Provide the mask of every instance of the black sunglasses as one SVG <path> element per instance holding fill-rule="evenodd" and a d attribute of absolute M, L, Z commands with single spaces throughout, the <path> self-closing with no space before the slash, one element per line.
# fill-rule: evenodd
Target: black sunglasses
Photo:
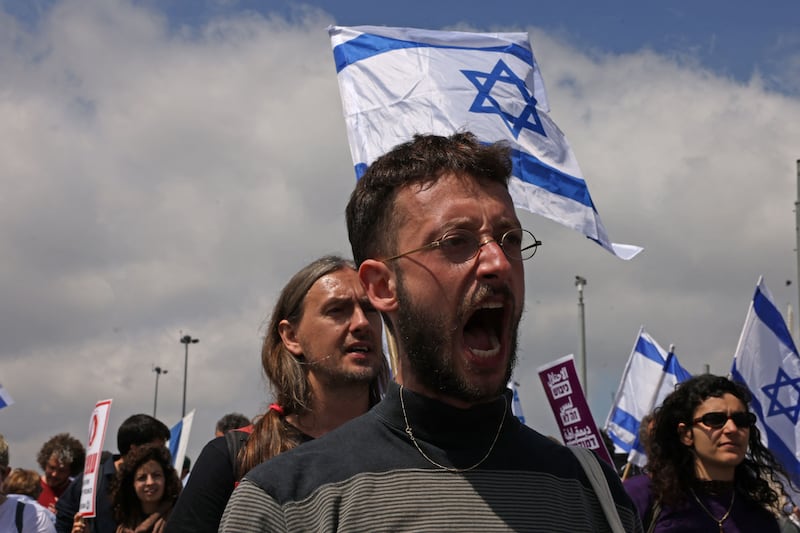
<path fill-rule="evenodd" d="M 756 424 L 756 416 L 750 412 L 736 412 L 729 414 L 722 412 L 710 412 L 693 420 L 693 424 L 700 422 L 712 429 L 721 429 L 730 418 L 737 427 L 742 429 L 746 428 L 750 428 Z"/>

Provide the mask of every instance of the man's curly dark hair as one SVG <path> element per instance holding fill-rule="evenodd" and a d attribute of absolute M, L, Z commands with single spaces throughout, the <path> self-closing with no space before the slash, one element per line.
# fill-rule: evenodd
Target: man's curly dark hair
<path fill-rule="evenodd" d="M 68 433 L 61 433 L 52 437 L 44 443 L 37 456 L 37 461 L 43 472 L 51 457 L 55 456 L 57 461 L 69 467 L 70 476 L 76 476 L 83 470 L 85 459 L 85 449 L 82 443 Z"/>
<path fill-rule="evenodd" d="M 679 384 L 654 413 L 653 428 L 648 440 L 648 464 L 646 468 L 652 479 L 652 488 L 656 499 L 670 506 L 679 505 L 688 498 L 689 491 L 698 481 L 695 472 L 695 455 L 693 449 L 680 441 L 679 424 L 683 423 L 688 427 L 692 427 L 695 409 L 710 397 L 720 398 L 727 393 L 739 399 L 747 409 L 752 395 L 745 386 L 720 376 L 706 374 L 697 376 Z M 755 503 L 771 510 L 779 510 L 781 506 L 781 497 L 786 495 L 782 480 L 789 480 L 785 471 L 772 454 L 762 443 L 759 429 L 754 425 L 749 432 L 748 450 L 743 461 L 735 468 L 734 483 L 736 491 Z"/>

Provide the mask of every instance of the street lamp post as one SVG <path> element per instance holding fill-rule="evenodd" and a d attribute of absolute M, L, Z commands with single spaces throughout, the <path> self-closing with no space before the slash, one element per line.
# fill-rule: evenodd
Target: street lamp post
<path fill-rule="evenodd" d="M 158 366 L 154 366 L 153 370 L 156 374 L 155 387 L 154 402 L 153 417 L 156 418 L 158 392 L 159 378 L 161 374 L 165 374 L 169 371 Z"/>
<path fill-rule="evenodd" d="M 584 306 L 583 297 L 583 287 L 587 284 L 587 280 L 580 276 L 576 275 L 575 282 L 578 292 L 579 329 L 580 343 L 580 368 L 581 380 L 584 390 L 584 394 L 588 399 L 587 367 L 586 362 L 586 349 L 585 326 Z"/>
<path fill-rule="evenodd" d="M 200 339 L 193 338 L 189 335 L 185 335 L 180 338 L 180 342 L 185 345 L 184 377 L 183 382 L 183 394 L 182 413 L 182 417 L 184 417 L 186 412 L 186 402 L 187 380 L 188 352 L 189 344 L 194 343 L 198 343 Z"/>

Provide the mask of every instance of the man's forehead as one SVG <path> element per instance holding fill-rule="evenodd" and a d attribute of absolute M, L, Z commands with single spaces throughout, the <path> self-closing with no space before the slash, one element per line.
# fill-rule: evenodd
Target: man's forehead
<path fill-rule="evenodd" d="M 511 195 L 504 183 L 485 179 L 477 179 L 468 174 L 458 174 L 449 173 L 441 176 L 437 181 L 411 184 L 398 190 L 395 202 L 396 223 L 403 225 L 420 221 L 420 216 L 435 214 L 443 218 L 454 216 L 462 216 L 462 203 L 473 203 L 477 197 L 488 198 L 489 202 L 495 201 L 501 206 L 494 209 L 498 211 L 496 218 L 502 226 L 519 227 L 519 222 Z"/>
<path fill-rule="evenodd" d="M 354 287 L 357 293 L 363 292 L 363 288 L 361 284 L 356 271 L 348 268 L 329 273 L 321 277 L 312 284 L 306 296 L 321 298 L 329 298 L 344 297 L 352 294 Z"/>

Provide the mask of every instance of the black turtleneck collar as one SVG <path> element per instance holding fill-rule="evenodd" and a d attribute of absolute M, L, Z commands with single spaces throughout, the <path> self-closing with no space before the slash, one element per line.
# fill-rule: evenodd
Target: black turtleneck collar
<path fill-rule="evenodd" d="M 497 432 L 502 416 L 504 416 L 504 427 L 513 423 L 516 419 L 511 412 L 511 391 L 493 401 L 464 409 L 458 408 L 403 388 L 402 395 L 409 424 L 415 437 L 419 440 L 435 443 L 445 448 L 468 446 L 474 446 L 476 436 L 483 435 L 490 441 Z M 377 415 L 399 431 L 405 432 L 406 424 L 404 420 L 400 398 L 400 387 L 392 382 L 384 399 L 374 408 Z"/>

